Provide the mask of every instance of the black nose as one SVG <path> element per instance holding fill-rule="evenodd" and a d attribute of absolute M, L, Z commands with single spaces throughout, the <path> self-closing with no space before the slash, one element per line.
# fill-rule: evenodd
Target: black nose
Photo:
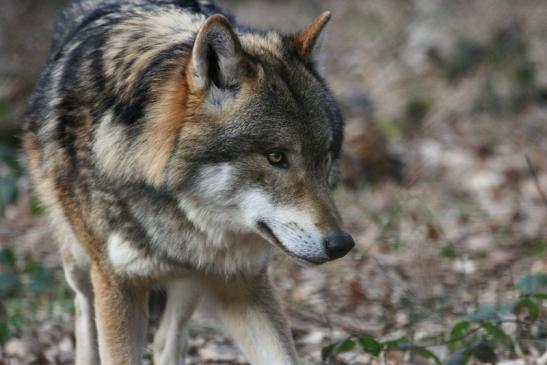
<path fill-rule="evenodd" d="M 327 254 L 330 259 L 337 259 L 342 257 L 346 255 L 355 245 L 353 239 L 350 235 L 342 231 L 332 233 L 327 236 L 324 241 L 325 246 Z"/>

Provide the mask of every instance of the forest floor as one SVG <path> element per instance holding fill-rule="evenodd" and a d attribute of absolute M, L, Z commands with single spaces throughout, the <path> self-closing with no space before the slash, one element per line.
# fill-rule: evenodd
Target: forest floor
<path fill-rule="evenodd" d="M 501 316 L 500 329 L 519 344 L 512 347 L 492 346 L 501 365 L 547 364 L 547 306 L 540 304 L 522 319 L 514 308 L 523 294 L 523 274 L 547 272 L 547 26 L 547 4 L 539 0 L 522 1 L 518 7 L 508 0 L 436 2 L 426 1 L 297 0 L 255 1 L 221 1 L 244 23 L 294 31 L 304 26 L 323 10 L 330 9 L 334 15 L 326 48 L 326 77 L 343 108 L 347 123 L 347 144 L 343 160 L 344 184 L 334 193 L 343 218 L 358 244 L 347 258 L 315 268 L 302 268 L 279 254 L 269 268 L 290 319 L 300 355 L 312 364 L 428 364 L 427 356 L 417 356 L 408 350 L 386 351 L 377 359 L 356 349 L 324 362 L 321 358 L 321 348 L 352 335 L 368 333 L 379 341 L 405 337 L 412 343 L 427 347 L 445 362 L 454 348 L 446 345 L 446 335 L 457 321 L 474 318 L 484 322 L 477 314 L 494 312 Z M 0 213 L 4 212 L 0 224 L 0 365 L 74 363 L 73 297 L 63 279 L 61 264 L 46 218 L 30 192 L 28 179 L 16 163 L 17 150 L 15 132 L 35 75 L 44 59 L 54 15 L 63 1 L 0 0 Z M 242 356 L 214 324 L 198 316 L 191 327 L 189 364 L 246 364 Z M 520 336 L 514 322 L 526 324 L 526 336 Z M 494 341 L 497 333 L 486 331 L 484 335 Z M 547 283 L 542 281 L 533 288 L 543 291 Z"/>

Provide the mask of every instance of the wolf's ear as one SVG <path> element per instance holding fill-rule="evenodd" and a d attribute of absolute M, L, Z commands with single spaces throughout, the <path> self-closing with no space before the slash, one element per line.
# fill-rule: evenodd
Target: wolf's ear
<path fill-rule="evenodd" d="M 240 42 L 231 25 L 227 18 L 219 14 L 215 14 L 208 18 L 203 24 L 199 30 L 192 50 L 191 67 L 190 74 L 192 87 L 200 91 L 204 92 L 212 87 L 222 90 L 231 90 L 236 89 L 240 81 L 240 70 L 239 65 L 243 54 Z"/>
<path fill-rule="evenodd" d="M 301 32 L 296 35 L 291 42 L 293 47 L 301 58 L 306 62 L 315 62 L 319 60 L 321 48 L 325 37 L 325 29 L 331 18 L 331 12 L 325 11 Z"/>

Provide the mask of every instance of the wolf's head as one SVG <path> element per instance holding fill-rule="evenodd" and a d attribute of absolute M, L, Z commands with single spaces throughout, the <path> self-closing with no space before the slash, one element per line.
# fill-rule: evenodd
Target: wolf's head
<path fill-rule="evenodd" d="M 316 57 L 323 30 L 331 16 L 325 12 L 302 32 L 287 37 L 275 32 L 258 33 L 233 28 L 225 17 L 215 14 L 201 26 L 194 43 L 191 58 L 186 67 L 187 109 L 176 156 L 171 162 L 169 181 L 180 185 L 180 206 L 194 223 L 205 231 L 255 232 L 300 262 L 319 263 L 345 256 L 355 244 L 350 235 L 342 231 L 340 218 L 331 196 L 331 190 L 337 179 L 339 157 L 343 136 L 343 121 L 331 93 L 316 69 Z"/>

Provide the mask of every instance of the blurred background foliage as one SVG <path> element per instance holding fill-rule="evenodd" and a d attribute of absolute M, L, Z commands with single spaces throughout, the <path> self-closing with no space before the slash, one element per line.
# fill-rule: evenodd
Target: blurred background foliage
<path fill-rule="evenodd" d="M 345 221 L 358 243 L 350 258 L 314 269 L 302 269 L 279 255 L 272 266 L 272 277 L 289 311 L 298 350 L 312 364 L 462 364 L 495 363 L 505 365 L 547 364 L 546 346 L 547 234 L 547 79 L 547 3 L 543 0 L 512 1 L 508 0 L 226 0 L 219 3 L 234 12 L 244 24 L 297 31 L 323 10 L 332 10 L 334 15 L 326 44 L 325 74 L 341 106 L 347 121 L 346 145 L 342 155 L 343 185 L 334 193 Z M 0 0 L 0 364 L 72 364 L 74 351 L 72 295 L 64 281 L 57 250 L 41 204 L 33 197 L 20 155 L 19 132 L 26 100 L 47 52 L 55 15 L 65 0 Z M 190 364 L 244 364 L 244 359 L 207 320 L 196 318 L 190 339 L 189 360 Z"/>

